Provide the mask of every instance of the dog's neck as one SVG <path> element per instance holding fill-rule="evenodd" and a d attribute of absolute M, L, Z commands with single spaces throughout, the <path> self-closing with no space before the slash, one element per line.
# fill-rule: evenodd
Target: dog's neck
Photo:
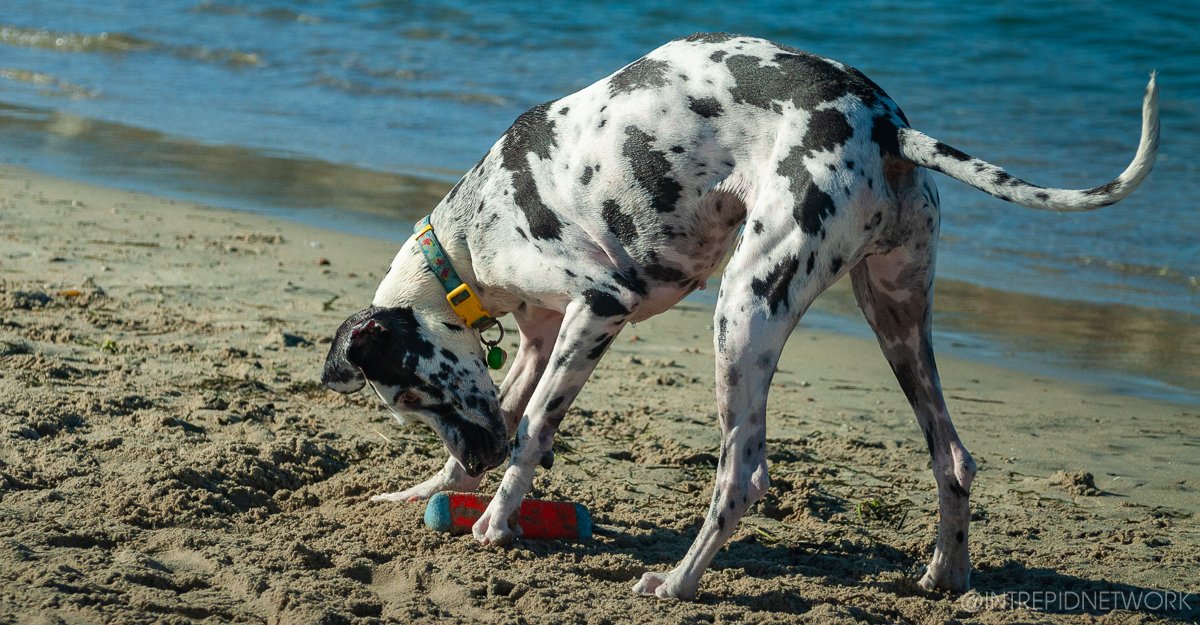
<path fill-rule="evenodd" d="M 450 307 L 446 299 L 447 292 L 442 282 L 437 279 L 426 258 L 413 238 L 408 238 L 400 249 L 376 292 L 372 304 L 381 307 L 411 307 L 430 323 L 442 323 L 466 326 L 466 322 Z M 486 288 L 478 284 L 471 260 L 471 254 L 465 238 L 452 219 L 442 219 L 443 212 L 434 212 L 431 224 L 444 254 L 461 280 L 476 293 L 487 308 Z"/>

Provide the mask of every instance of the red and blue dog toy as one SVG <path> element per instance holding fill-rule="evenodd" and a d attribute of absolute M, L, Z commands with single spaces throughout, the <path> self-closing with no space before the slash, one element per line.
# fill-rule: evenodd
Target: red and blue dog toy
<path fill-rule="evenodd" d="M 589 538 L 592 534 L 592 525 L 590 515 L 586 508 L 580 504 L 531 500 L 525 500 L 521 503 L 519 524 L 524 539 L 555 539 L 580 540 Z M 470 533 L 475 523 L 483 514 L 492 497 L 475 493 L 451 493 L 441 492 L 431 497 L 427 505 L 425 516 L 426 525 L 436 531 L 458 534 Z"/>

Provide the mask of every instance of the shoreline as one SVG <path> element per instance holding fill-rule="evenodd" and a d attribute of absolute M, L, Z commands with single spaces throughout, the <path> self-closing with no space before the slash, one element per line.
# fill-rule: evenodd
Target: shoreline
<path fill-rule="evenodd" d="M 645 570 L 664 570 L 686 552 L 711 493 L 718 432 L 713 398 L 711 312 L 688 302 L 621 333 L 562 424 L 554 469 L 537 475 L 532 497 L 584 503 L 611 534 L 580 543 L 524 541 L 506 550 L 481 549 L 469 538 L 430 534 L 421 523 L 423 506 L 370 504 L 369 495 L 405 487 L 439 469 L 445 453 L 423 428 L 399 428 L 373 396 L 333 394 L 317 383 L 328 340 L 342 319 L 367 304 L 397 244 L 275 219 L 61 179 L 0 165 L 0 223 L 5 227 L 0 284 L 0 480 L 0 620 L 58 616 L 86 621 L 156 613 L 228 621 L 493 622 L 543 616 L 590 622 L 601 614 L 618 622 L 698 621 L 801 622 L 807 618 L 1010 623 L 1037 617 L 1031 610 L 965 610 L 959 597 L 918 591 L 911 576 L 929 560 L 938 507 L 927 452 L 906 401 L 874 340 L 799 328 L 784 349 L 767 407 L 772 489 L 747 517 L 703 580 L 698 603 L 662 603 L 633 596 L 629 588 Z M 1100 388 L 943 355 L 938 359 L 951 416 L 980 469 L 972 490 L 973 591 L 1200 592 L 1194 573 L 1199 557 L 1200 412 L 1194 406 L 1112 394 Z M 1193 612 L 1141 613 L 1146 622 L 1191 620 Z M 1062 614 L 1064 621 L 1091 622 L 1087 614 Z M 499 476 L 489 475 L 481 489 L 495 490 Z"/>
<path fill-rule="evenodd" d="M 331 163 L 292 154 L 278 154 L 234 146 L 198 145 L 159 133 L 47 111 L 39 115 L 6 113 L 0 108 L 0 130 L 11 137 L 25 167 L 52 169 L 48 176 L 79 175 L 96 184 L 125 184 L 150 194 L 167 193 L 178 201 L 208 203 L 363 236 L 399 241 L 407 236 L 407 226 L 429 212 L 449 189 L 449 172 L 426 172 L 429 177 L 369 170 L 350 164 Z M 986 362 L 1002 362 L 1031 372 L 1099 384 L 1122 393 L 1200 405 L 1200 316 L 1172 309 L 1065 299 L 997 289 L 942 277 L 937 280 L 934 329 L 936 351 Z M 823 314 L 832 314 L 817 326 L 864 337 L 868 331 L 844 279 L 818 298 L 801 327 Z M 1122 298 L 1125 291 L 1137 292 L 1128 286 L 1095 294 L 1102 299 Z M 1145 268 L 1141 268 L 1147 280 L 1163 280 Z M 100 162 L 97 152 L 118 163 Z M 1151 284 L 1146 287 L 1166 288 L 1167 284 Z M 25 109 L 3 104 L 14 112 Z"/>

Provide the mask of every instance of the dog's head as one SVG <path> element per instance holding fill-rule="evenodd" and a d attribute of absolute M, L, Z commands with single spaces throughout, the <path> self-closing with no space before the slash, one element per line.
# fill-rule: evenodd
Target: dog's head
<path fill-rule="evenodd" d="M 325 362 L 322 383 L 340 393 L 353 393 L 368 384 L 396 416 L 404 421 L 424 423 L 433 429 L 451 453 L 473 478 L 503 462 L 508 454 L 507 430 L 499 411 L 495 386 L 490 377 L 475 333 L 461 326 L 433 321 L 426 324 L 409 306 L 383 307 L 373 306 L 350 316 L 339 328 Z"/>

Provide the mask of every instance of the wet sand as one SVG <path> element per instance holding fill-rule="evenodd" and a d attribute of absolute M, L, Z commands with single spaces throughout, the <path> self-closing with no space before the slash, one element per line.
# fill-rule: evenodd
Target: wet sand
<path fill-rule="evenodd" d="M 1199 461 L 1200 410 L 1192 406 L 1116 395 L 1099 388 L 943 356 L 939 361 L 949 406 L 961 436 L 981 468 L 972 490 L 972 593 L 966 597 L 921 592 L 913 581 L 934 548 L 937 508 L 928 454 L 903 395 L 873 341 L 801 328 L 792 336 L 779 367 L 768 412 L 772 486 L 704 577 L 696 603 L 661 602 L 632 595 L 630 588 L 644 570 L 665 570 L 684 555 L 710 500 L 718 438 L 712 382 L 711 310 L 687 303 L 622 333 L 562 425 L 555 469 L 538 475 L 533 497 L 583 503 L 602 531 L 580 543 L 527 541 L 496 550 L 424 529 L 421 505 L 370 503 L 369 495 L 403 488 L 439 469 L 446 453 L 426 430 L 398 427 L 372 395 L 339 396 L 316 383 L 329 338 L 343 318 L 367 304 L 396 247 L 393 243 L 58 179 L 5 165 L 0 174 L 0 622 L 554 622 L 573 623 L 678 622 L 1096 622 L 1094 615 L 971 603 L 995 593 L 1200 593 Z M 1196 594 L 1186 603 L 1106 616 L 1113 622 L 1189 622 L 1200 616 Z"/>

